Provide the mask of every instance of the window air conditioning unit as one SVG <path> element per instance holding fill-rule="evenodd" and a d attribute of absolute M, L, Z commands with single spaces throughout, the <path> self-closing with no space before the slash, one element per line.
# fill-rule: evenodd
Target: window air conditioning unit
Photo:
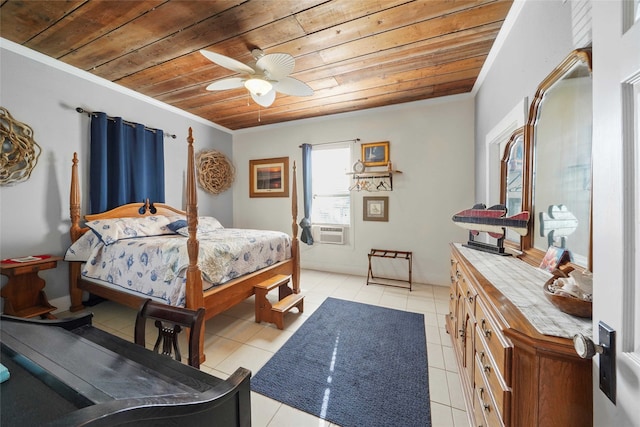
<path fill-rule="evenodd" d="M 333 244 L 344 245 L 344 233 L 345 227 L 339 226 L 313 226 L 313 231 L 314 241 L 324 244 Z"/>

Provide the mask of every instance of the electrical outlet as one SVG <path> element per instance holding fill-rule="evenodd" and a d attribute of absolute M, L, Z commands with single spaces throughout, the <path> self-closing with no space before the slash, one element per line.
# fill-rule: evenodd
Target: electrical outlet
<path fill-rule="evenodd" d="M 616 358 L 615 354 L 616 336 L 616 332 L 601 321 L 599 323 L 599 342 L 603 349 L 602 353 L 600 354 L 599 367 L 599 387 L 608 398 L 615 404 L 616 402 Z"/>

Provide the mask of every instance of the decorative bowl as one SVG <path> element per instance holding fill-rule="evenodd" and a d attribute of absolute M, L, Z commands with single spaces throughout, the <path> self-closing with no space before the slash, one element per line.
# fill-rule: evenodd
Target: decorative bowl
<path fill-rule="evenodd" d="M 564 312 L 571 315 L 583 318 L 592 318 L 592 302 L 572 296 L 552 292 L 549 288 L 555 281 L 558 277 L 553 277 L 545 283 L 543 288 L 546 298 L 559 309 Z"/>

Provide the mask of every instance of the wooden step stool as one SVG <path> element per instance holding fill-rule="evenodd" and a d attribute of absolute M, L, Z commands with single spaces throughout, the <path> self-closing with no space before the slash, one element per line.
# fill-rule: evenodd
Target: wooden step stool
<path fill-rule="evenodd" d="M 274 323 L 281 331 L 284 326 L 283 322 L 284 314 L 288 312 L 295 307 L 298 309 L 299 313 L 303 313 L 303 302 L 304 296 L 301 294 L 294 294 L 288 284 L 291 279 L 291 275 L 277 275 L 255 285 L 254 284 L 255 298 L 255 323 L 265 322 Z M 279 288 L 279 301 L 272 305 L 267 296 L 268 292 L 276 288 Z"/>

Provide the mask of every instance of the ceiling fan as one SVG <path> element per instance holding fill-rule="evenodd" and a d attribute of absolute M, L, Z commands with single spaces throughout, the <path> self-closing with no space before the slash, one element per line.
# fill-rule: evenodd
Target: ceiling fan
<path fill-rule="evenodd" d="M 238 73 L 243 76 L 226 78 L 213 82 L 207 86 L 205 90 L 215 91 L 240 88 L 244 86 L 250 93 L 253 100 L 258 104 L 264 107 L 269 107 L 275 100 L 276 92 L 293 96 L 311 96 L 314 92 L 312 88 L 305 83 L 288 75 L 293 72 L 295 61 L 291 54 L 281 53 L 266 54 L 260 49 L 253 49 L 251 53 L 256 61 L 247 64 L 217 53 L 204 50 L 200 50 L 201 54 L 211 61 L 223 67 Z"/>

